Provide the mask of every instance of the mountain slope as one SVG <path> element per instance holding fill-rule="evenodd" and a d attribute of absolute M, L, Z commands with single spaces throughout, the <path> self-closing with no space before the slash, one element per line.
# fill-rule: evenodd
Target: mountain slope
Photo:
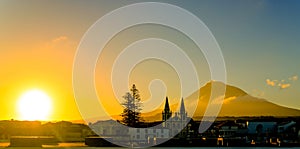
<path fill-rule="evenodd" d="M 233 116 L 237 117 L 242 116 L 300 116 L 300 110 L 284 107 L 270 102 L 264 99 L 257 98 L 252 96 L 248 94 L 244 91 L 234 86 L 226 85 L 226 89 L 225 96 L 221 109 L 218 115 L 219 117 L 228 116 Z M 220 98 L 221 93 L 217 93 L 221 90 L 225 87 L 225 84 L 218 82 L 209 82 L 198 90 L 185 99 L 185 103 L 188 114 L 191 116 L 192 111 L 189 110 L 196 105 L 198 105 L 192 118 L 198 118 L 203 116 L 209 101 L 211 95 L 211 91 L 212 87 L 218 91 L 212 99 L 216 99 L 211 104 L 221 104 L 221 101 L 216 98 Z M 158 109 L 149 113 L 146 113 L 142 115 L 146 121 L 161 120 L 161 115 L 162 109 Z M 176 111 L 178 103 L 174 104 L 170 103 L 172 111 Z"/>

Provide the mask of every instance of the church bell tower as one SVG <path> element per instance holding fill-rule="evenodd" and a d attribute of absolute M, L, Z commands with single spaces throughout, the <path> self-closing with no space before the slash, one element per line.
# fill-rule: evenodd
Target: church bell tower
<path fill-rule="evenodd" d="M 164 109 L 162 113 L 162 121 L 164 122 L 169 119 L 172 115 L 172 111 L 171 111 L 169 106 L 168 97 L 166 97 L 166 100 Z"/>

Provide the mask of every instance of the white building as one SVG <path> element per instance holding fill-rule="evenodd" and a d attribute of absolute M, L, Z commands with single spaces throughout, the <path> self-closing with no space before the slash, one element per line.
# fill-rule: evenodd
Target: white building
<path fill-rule="evenodd" d="M 149 143 L 149 141 L 154 139 L 155 141 L 157 138 L 164 139 L 168 139 L 170 137 L 169 134 L 169 129 L 163 128 L 129 128 L 129 135 L 131 139 L 132 140 L 136 142 L 140 142 Z"/>
<path fill-rule="evenodd" d="M 162 139 L 166 139 L 170 137 L 169 133 L 169 129 L 165 128 L 134 128 L 125 126 L 116 121 L 112 120 L 108 120 L 104 121 L 99 121 L 95 123 L 90 125 L 93 131 L 101 137 L 105 137 L 105 138 L 109 137 L 119 141 L 126 141 L 144 143 L 149 143 L 150 140 L 154 140 L 159 138 Z"/>
<path fill-rule="evenodd" d="M 125 126 L 114 120 L 106 120 L 104 121 L 99 121 L 95 123 L 90 125 L 90 128 L 98 135 L 102 137 L 122 136 L 127 135 L 128 135 L 128 131 Z"/>
<path fill-rule="evenodd" d="M 171 137 L 177 135 L 178 133 L 182 133 L 179 135 L 185 136 L 188 130 L 185 128 L 187 128 L 186 126 L 190 120 L 190 119 L 191 118 L 187 117 L 187 113 L 185 109 L 184 102 L 183 98 L 181 101 L 181 104 L 179 112 L 175 112 L 175 114 L 172 118 L 172 111 L 171 111 L 169 106 L 168 97 L 166 97 L 165 107 L 162 113 L 162 117 L 163 125 L 164 128 L 168 128 L 170 131 L 170 135 Z"/>

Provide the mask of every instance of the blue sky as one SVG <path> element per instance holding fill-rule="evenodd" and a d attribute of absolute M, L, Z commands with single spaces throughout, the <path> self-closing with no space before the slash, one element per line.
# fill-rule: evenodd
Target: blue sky
<path fill-rule="evenodd" d="M 299 82 L 295 81 L 288 81 L 288 77 L 298 76 L 300 72 L 299 67 L 299 60 L 296 59 L 300 53 L 299 44 L 300 21 L 298 18 L 300 4 L 296 1 L 228 1 L 222 5 L 214 4 L 216 9 L 212 10 L 213 16 L 203 19 L 207 24 L 214 34 L 222 48 L 227 66 L 228 78 L 228 82 L 245 90 L 251 94 L 265 98 L 277 103 L 294 107 L 299 107 Z M 283 89 L 266 85 L 266 79 L 275 80 L 284 80 L 291 84 L 290 88 Z"/>
<path fill-rule="evenodd" d="M 298 76 L 300 72 L 299 66 L 300 62 L 298 59 L 300 52 L 299 44 L 300 40 L 300 21 L 299 17 L 300 11 L 300 2 L 295 0 L 281 1 L 275 1 L 259 0 L 249 1 L 229 0 L 227 1 L 202 1 L 189 4 L 180 3 L 182 6 L 195 14 L 206 23 L 218 41 L 222 49 L 225 59 L 228 77 L 228 83 L 239 87 L 245 90 L 252 95 L 267 99 L 279 104 L 297 108 L 299 109 L 300 104 L 298 100 L 300 96 L 299 92 L 300 88 L 299 82 L 295 79 L 293 81 L 288 78 Z M 277 85 L 284 84 L 284 82 L 291 85 L 288 88 L 282 89 Z M 275 86 L 271 86 L 267 84 L 267 79 L 276 81 Z M 283 80 L 283 84 L 279 82 Z"/>

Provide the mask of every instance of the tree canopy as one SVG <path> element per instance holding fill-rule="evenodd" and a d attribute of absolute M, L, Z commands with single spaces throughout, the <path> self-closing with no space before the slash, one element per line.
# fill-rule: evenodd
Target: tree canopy
<path fill-rule="evenodd" d="M 125 93 L 124 97 L 123 95 L 124 101 L 122 104 L 124 107 L 122 114 L 121 113 L 122 118 L 121 122 L 125 125 L 132 127 L 138 127 L 141 120 L 141 113 L 140 111 L 142 110 L 141 105 L 142 107 L 139 91 L 136 87 L 134 83 L 132 87 L 130 90 L 130 92 Z"/>

